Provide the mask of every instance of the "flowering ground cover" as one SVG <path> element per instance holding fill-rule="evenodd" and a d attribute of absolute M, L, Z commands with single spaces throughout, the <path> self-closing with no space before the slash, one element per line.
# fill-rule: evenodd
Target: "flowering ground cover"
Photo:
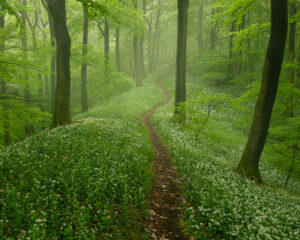
<path fill-rule="evenodd" d="M 154 155 L 146 130 L 142 125 L 140 119 L 143 114 L 159 103 L 164 101 L 164 96 L 154 83 L 162 73 L 156 73 L 146 80 L 144 86 L 133 90 L 115 98 L 85 114 L 75 116 L 76 121 L 71 125 L 51 130 L 44 131 L 8 148 L 0 150 L 0 239 L 144 239 L 148 239 L 141 222 L 147 212 L 146 199 L 151 189 L 153 174 L 152 166 Z"/>
<path fill-rule="evenodd" d="M 278 179 L 284 179 L 283 175 L 266 162 L 261 165 L 262 174 L 266 184 L 261 186 L 240 176 L 233 171 L 237 163 L 246 140 L 246 135 L 236 132 L 233 126 L 234 122 L 228 120 L 234 117 L 231 112 L 227 118 L 228 111 L 220 111 L 213 114 L 196 142 L 190 129 L 179 126 L 171 121 L 173 110 L 173 102 L 159 110 L 153 118 L 153 122 L 168 146 L 178 170 L 184 179 L 184 192 L 186 201 L 183 206 L 182 223 L 186 229 L 186 234 L 195 239 L 291 239 L 300 239 L 300 204 L 299 191 L 300 187 L 299 180 L 295 179 L 290 190 L 282 191 Z M 169 87 L 169 92 L 173 90 L 173 78 L 164 84 Z"/>

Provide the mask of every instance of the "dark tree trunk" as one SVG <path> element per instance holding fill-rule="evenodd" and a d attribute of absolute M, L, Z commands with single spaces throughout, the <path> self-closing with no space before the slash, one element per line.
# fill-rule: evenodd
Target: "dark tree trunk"
<path fill-rule="evenodd" d="M 86 56 L 88 51 L 87 47 L 88 41 L 88 19 L 87 14 L 88 16 L 88 11 L 84 6 L 84 14 L 83 33 L 83 40 L 82 55 L 82 59 L 81 78 L 81 100 L 82 112 L 84 112 L 88 111 L 88 107 L 87 90 L 87 67 Z"/>
<path fill-rule="evenodd" d="M 175 105 L 175 111 L 174 113 L 175 119 L 181 122 L 185 122 L 186 114 L 185 108 L 183 108 L 180 105 L 186 101 L 186 61 L 187 39 L 187 32 L 188 12 L 189 0 L 177 0 L 178 8 L 178 22 L 177 45 L 177 59 L 176 78 L 176 82 Z"/>
<path fill-rule="evenodd" d="M 67 28 L 66 19 L 65 0 L 48 0 L 47 2 L 53 21 L 57 47 L 56 50 L 56 60 L 57 74 L 55 96 L 53 117 L 52 124 L 53 128 L 58 126 L 67 124 L 71 122 L 70 109 L 70 50 L 71 40 Z"/>
<path fill-rule="evenodd" d="M 294 66 L 293 66 L 295 59 L 295 51 L 296 31 L 296 21 L 294 18 L 293 20 L 289 25 L 289 42 L 288 57 L 288 61 L 291 66 L 288 70 L 288 81 L 290 84 L 294 84 Z M 286 106 L 286 110 L 285 114 L 287 117 L 291 117 L 294 115 L 293 106 L 293 96 L 292 92 L 291 92 L 287 99 Z M 289 12 L 290 18 L 294 17 L 296 15 L 297 11 L 296 5 L 295 1 L 290 3 L 289 2 L 290 9 L 289 7 Z"/>
<path fill-rule="evenodd" d="M 121 72 L 120 56 L 120 29 L 119 24 L 116 29 L 116 61 L 117 71 L 120 72 Z"/>
<path fill-rule="evenodd" d="M 288 20 L 287 11 L 287 0 L 271 0 L 271 34 L 269 44 L 266 55 L 260 92 L 256 105 L 251 129 L 247 143 L 243 154 L 237 168 L 237 172 L 243 174 L 248 178 L 262 183 L 262 180 L 259 169 L 259 161 L 264 147 L 268 132 L 273 107 L 277 92 L 279 79 L 286 41 Z"/>
<path fill-rule="evenodd" d="M 203 47 L 203 22 L 204 4 L 202 1 L 199 7 L 198 14 L 198 45 L 200 51 Z"/>
<path fill-rule="evenodd" d="M 9 113 L 8 104 L 4 101 L 2 104 L 2 118 L 3 124 L 4 142 L 6 146 L 10 145 L 10 134 L 9 117 Z M 6 95 L 7 93 L 7 89 L 5 80 L 1 77 L 0 78 L 0 84 L 1 82 L 0 90 L 0 94 L 2 95 Z M 0 12 L 0 29 L 4 30 L 5 25 L 4 12 L 2 15 Z M 0 43 L 0 50 L 3 54 L 4 53 L 5 45 L 5 39 L 3 38 L 1 38 Z M 1 12 L 5 10 L 0 8 Z"/>
<path fill-rule="evenodd" d="M 105 83 L 108 84 L 109 84 L 110 80 L 109 82 L 109 54 L 110 48 L 109 50 L 110 45 L 109 47 L 110 32 L 108 20 L 109 19 L 105 18 L 105 31 L 104 29 L 105 33 Z"/>

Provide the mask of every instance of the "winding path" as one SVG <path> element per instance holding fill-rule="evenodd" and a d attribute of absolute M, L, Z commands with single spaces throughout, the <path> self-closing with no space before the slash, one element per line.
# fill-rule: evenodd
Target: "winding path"
<path fill-rule="evenodd" d="M 147 127 L 152 145 L 156 153 L 154 165 L 155 177 L 153 188 L 150 198 L 148 199 L 148 203 L 151 209 L 150 214 L 150 219 L 148 219 L 145 226 L 150 232 L 152 239 L 159 240 L 186 240 L 179 225 L 179 218 L 180 212 L 179 205 L 183 200 L 183 196 L 181 195 L 180 182 L 179 177 L 167 148 L 163 143 L 160 137 L 151 123 L 150 119 L 157 110 L 157 109 L 170 102 L 171 97 L 167 90 L 162 86 L 162 82 L 174 72 L 173 69 L 163 77 L 157 84 L 163 91 L 167 98 L 165 102 L 144 115 L 142 119 L 143 124 Z"/>

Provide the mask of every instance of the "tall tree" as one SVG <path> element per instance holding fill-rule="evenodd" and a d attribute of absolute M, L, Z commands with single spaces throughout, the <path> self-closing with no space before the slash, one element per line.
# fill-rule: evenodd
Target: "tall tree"
<path fill-rule="evenodd" d="M 144 59 L 144 43 L 145 33 L 143 30 L 141 37 L 139 39 L 139 58 L 140 64 L 141 78 L 145 78 L 146 76 L 145 64 Z M 146 15 L 147 7 L 146 0 L 143 0 L 143 9 L 144 15 Z"/>
<path fill-rule="evenodd" d="M 200 51 L 203 47 L 203 22 L 204 6 L 204 0 L 201 0 L 201 1 L 198 11 L 198 43 L 199 49 Z"/>
<path fill-rule="evenodd" d="M 116 28 L 116 61 L 117 71 L 120 72 L 121 72 L 120 56 L 120 28 L 119 24 Z"/>
<path fill-rule="evenodd" d="M 82 112 L 84 112 L 88 111 L 87 89 L 87 66 L 86 57 L 88 50 L 87 46 L 88 42 L 88 11 L 86 7 L 84 6 L 83 5 L 84 11 L 83 9 L 84 14 L 83 29 L 83 39 L 82 54 L 82 58 L 81 77 L 81 100 Z"/>
<path fill-rule="evenodd" d="M 2 112 L 4 140 L 5 145 L 8 146 L 10 143 L 10 135 L 9 116 L 9 111 L 7 103 L 4 101 L 2 104 Z M 5 95 L 7 94 L 7 88 L 5 79 L 1 76 L 0 79 L 0 94 L 4 96 Z M 3 30 L 5 26 L 5 18 L 4 11 L 5 9 L 0 8 L 1 12 L 0 13 L 0 29 Z M 0 50 L 1 54 L 4 54 L 5 46 L 5 38 L 1 37 L 0 44 Z"/>
<path fill-rule="evenodd" d="M 104 21 L 105 23 L 105 30 L 104 28 L 105 34 L 104 33 L 105 40 L 105 83 L 108 84 L 109 82 L 109 59 L 110 43 L 110 30 L 109 23 L 107 18 L 106 16 Z"/>
<path fill-rule="evenodd" d="M 22 31 L 21 40 L 22 47 L 23 53 L 23 60 L 26 61 L 27 61 L 27 34 L 26 30 L 27 22 L 27 14 L 25 10 L 26 9 L 23 9 L 21 12 L 22 24 L 22 28 L 21 33 Z M 25 81 L 24 95 L 24 99 L 27 105 L 29 105 L 31 100 L 30 97 L 29 80 L 27 68 L 24 68 L 23 72 Z M 26 120 L 25 121 L 25 133 L 27 136 L 31 134 L 34 130 L 34 129 L 31 123 Z M 27 7 L 27 2 L 28 1 L 24 0 L 22 2 L 24 8 L 25 8 Z"/>
<path fill-rule="evenodd" d="M 52 54 L 50 65 L 51 72 L 50 73 L 50 77 L 51 95 L 51 111 L 53 114 L 54 110 L 55 95 L 56 79 L 56 55 L 54 54 Z M 55 34 L 54 27 L 54 23 L 53 18 L 48 7 L 44 1 L 45 0 L 42 0 L 42 2 L 47 12 L 49 24 L 50 36 L 50 40 L 52 48 L 55 49 L 56 45 Z"/>
<path fill-rule="evenodd" d="M 71 40 L 68 31 L 67 25 L 65 4 L 65 0 L 47 0 L 47 4 L 50 12 L 52 16 L 57 46 L 56 51 L 56 65 L 57 69 L 56 84 L 54 107 L 52 123 L 51 127 L 56 127 L 62 125 L 68 124 L 71 120 L 70 111 L 70 50 Z"/>
<path fill-rule="evenodd" d="M 287 0 L 271 0 L 271 34 L 264 65 L 261 89 L 255 108 L 252 125 L 247 144 L 237 168 L 237 172 L 238 172 L 246 176 L 247 178 L 252 179 L 258 182 L 262 182 L 262 180 L 259 169 L 259 161 L 264 147 L 268 132 L 272 111 L 276 96 L 278 87 L 279 79 L 286 41 L 288 20 L 287 7 Z"/>
<path fill-rule="evenodd" d="M 181 122 L 184 122 L 186 117 L 186 112 L 184 108 L 180 105 L 186 101 L 186 62 L 187 40 L 187 30 L 188 14 L 189 0 L 177 0 L 178 8 L 178 21 L 177 44 L 177 50 L 176 83 L 175 106 L 175 110 L 174 114 L 176 119 L 177 119 Z"/>
<path fill-rule="evenodd" d="M 133 35 L 133 52 L 134 64 L 135 76 L 136 86 L 141 86 L 142 82 L 141 65 L 140 56 L 141 56 L 139 52 L 141 50 L 139 46 L 140 45 L 139 38 L 136 32 L 134 32 Z M 133 0 L 134 7 L 138 9 L 137 0 Z"/>
<path fill-rule="evenodd" d="M 295 51 L 296 31 L 296 19 L 293 19 L 297 13 L 297 9 L 295 0 L 292 0 L 289 4 L 289 14 L 290 18 L 289 29 L 289 42 L 288 47 L 289 45 L 288 54 L 288 61 L 291 66 L 289 67 L 288 72 L 288 81 L 290 84 L 294 84 L 294 66 L 293 66 L 295 59 Z M 287 106 L 285 114 L 288 118 L 293 116 L 293 95 L 291 92 L 290 95 L 287 100 L 286 106 Z"/>

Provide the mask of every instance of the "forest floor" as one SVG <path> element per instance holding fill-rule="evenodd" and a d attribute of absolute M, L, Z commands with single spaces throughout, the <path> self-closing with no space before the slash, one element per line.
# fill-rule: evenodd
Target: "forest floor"
<path fill-rule="evenodd" d="M 162 141 L 161 138 L 156 131 L 151 122 L 151 118 L 159 108 L 169 103 L 171 99 L 169 92 L 162 86 L 162 82 L 174 71 L 171 71 L 162 78 L 160 80 L 157 84 L 166 96 L 166 100 L 164 104 L 159 105 L 144 115 L 142 119 L 143 124 L 147 127 L 152 145 L 155 152 L 154 170 L 155 176 L 152 192 L 148 201 L 151 210 L 149 219 L 145 223 L 150 232 L 152 239 L 167 240 L 185 239 L 179 224 L 179 220 L 180 210 L 179 206 L 183 200 L 183 196 L 181 192 L 180 178 L 174 165 L 170 154 L 167 148 Z"/>

